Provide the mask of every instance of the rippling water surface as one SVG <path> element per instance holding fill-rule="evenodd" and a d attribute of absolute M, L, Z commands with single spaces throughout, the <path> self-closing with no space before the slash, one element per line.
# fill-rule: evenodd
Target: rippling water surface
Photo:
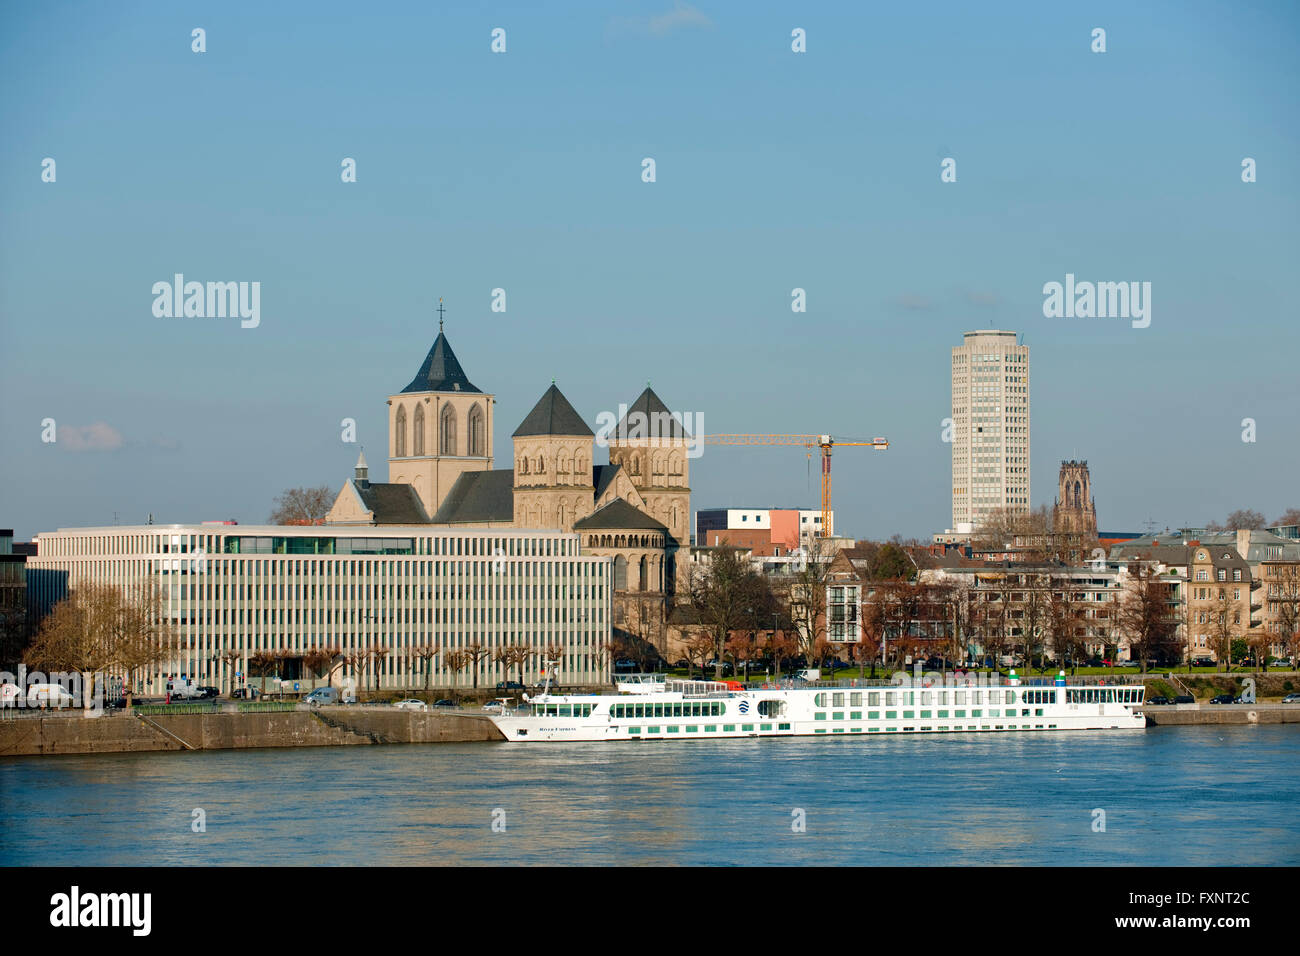
<path fill-rule="evenodd" d="M 1005 864 L 1300 865 L 1300 726 L 1155 728 L 1137 732 L 593 744 L 457 744 L 21 758 L 0 759 L 0 864 L 65 863 L 76 865 L 349 864 Z M 195 807 L 206 811 L 206 833 L 191 830 Z M 795 808 L 805 811 L 806 833 L 792 832 Z M 1094 832 L 1094 809 L 1105 810 L 1105 832 Z"/>

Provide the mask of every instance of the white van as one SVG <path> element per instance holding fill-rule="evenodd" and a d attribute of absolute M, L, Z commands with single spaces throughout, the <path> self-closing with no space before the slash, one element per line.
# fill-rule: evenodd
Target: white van
<path fill-rule="evenodd" d="M 304 702 L 311 706 L 318 706 L 337 705 L 340 701 L 340 695 L 338 690 L 332 687 L 317 687 L 304 697 Z"/>
<path fill-rule="evenodd" d="M 73 706 L 76 702 L 73 694 L 59 684 L 34 684 L 29 687 L 27 695 L 27 706 L 35 708 L 42 707 L 60 709 Z"/>
<path fill-rule="evenodd" d="M 174 678 L 166 681 L 166 692 L 174 699 L 188 699 L 201 697 L 202 695 L 194 680 L 190 679 Z"/>

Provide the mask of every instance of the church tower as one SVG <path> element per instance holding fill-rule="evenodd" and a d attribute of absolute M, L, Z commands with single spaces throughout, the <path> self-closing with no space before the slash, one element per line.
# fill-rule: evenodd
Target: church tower
<path fill-rule="evenodd" d="M 1059 533 L 1081 534 L 1086 538 L 1095 538 L 1097 534 L 1097 523 L 1094 498 L 1091 493 L 1089 468 L 1086 461 L 1062 461 L 1059 477 L 1058 495 L 1054 511 L 1054 530 Z"/>
<path fill-rule="evenodd" d="M 435 514 L 458 477 L 466 472 L 491 470 L 493 462 L 492 439 L 493 396 L 482 392 L 468 380 L 444 333 L 440 317 L 439 334 L 411 383 L 389 399 L 389 482 L 413 485 L 428 515 Z"/>
<path fill-rule="evenodd" d="M 609 436 L 610 464 L 621 466 L 644 501 L 645 511 L 668 529 L 671 572 L 678 595 L 687 593 L 690 509 L 689 464 L 689 432 L 648 385 Z"/>
<path fill-rule="evenodd" d="M 574 522 L 591 514 L 594 509 L 593 447 L 595 435 L 553 383 L 513 434 L 514 454 L 514 526 L 522 528 L 557 528 L 565 532 L 572 532 Z"/>

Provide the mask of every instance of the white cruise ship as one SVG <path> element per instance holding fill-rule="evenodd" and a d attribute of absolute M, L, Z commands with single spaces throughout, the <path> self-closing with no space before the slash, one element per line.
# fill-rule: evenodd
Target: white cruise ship
<path fill-rule="evenodd" d="M 708 681 L 668 680 L 661 689 L 621 695 L 573 695 L 548 693 L 524 700 L 524 706 L 491 718 L 509 742 L 669 740 L 736 737 L 1050 731 L 1145 728 L 1146 720 L 1142 712 L 1144 688 L 1140 680 L 1068 681 L 1063 677 L 1021 680 L 1012 673 L 1009 678 L 949 678 L 924 687 L 922 680 L 898 682 L 851 680 L 832 682 L 793 681 L 749 686 Z"/>

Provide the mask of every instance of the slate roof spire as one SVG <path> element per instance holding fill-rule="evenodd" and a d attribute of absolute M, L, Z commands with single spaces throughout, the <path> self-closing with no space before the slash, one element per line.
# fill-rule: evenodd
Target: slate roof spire
<path fill-rule="evenodd" d="M 513 434 L 513 437 L 545 435 L 584 436 L 594 437 L 594 433 L 584 421 L 554 383 L 548 389 Z"/>
<path fill-rule="evenodd" d="M 469 382 L 443 331 L 442 303 L 440 298 L 439 309 L 439 334 L 414 379 L 401 392 L 464 392 L 481 393 L 480 389 Z"/>

